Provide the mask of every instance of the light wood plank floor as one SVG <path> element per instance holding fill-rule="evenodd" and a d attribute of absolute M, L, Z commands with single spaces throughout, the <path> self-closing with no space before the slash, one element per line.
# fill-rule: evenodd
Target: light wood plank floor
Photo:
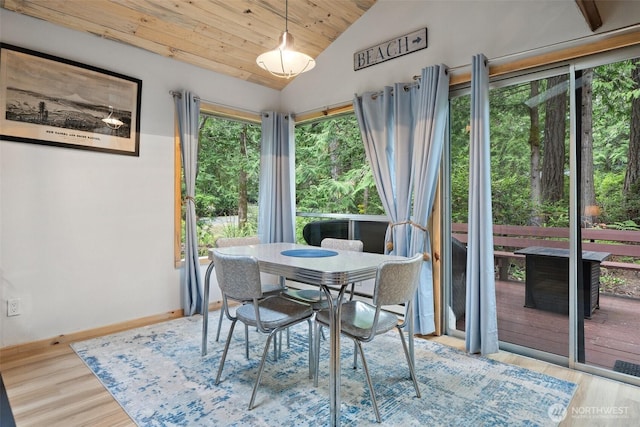
<path fill-rule="evenodd" d="M 132 421 L 91 372 L 66 343 L 50 348 L 16 356 L 9 356 L 0 361 L 0 368 L 18 427 L 37 426 L 135 426 Z M 579 388 L 569 410 L 569 414 L 560 426 L 640 426 L 640 388 L 502 351 L 490 357 L 496 360 L 512 364 L 578 383 Z M 443 336 L 431 339 L 460 349 L 464 349 L 464 341 L 453 337 Z M 584 411 L 606 411 L 610 408 L 626 412 L 615 418 L 608 416 L 585 416 Z M 571 415 L 571 408 L 575 408 L 581 416 Z"/>

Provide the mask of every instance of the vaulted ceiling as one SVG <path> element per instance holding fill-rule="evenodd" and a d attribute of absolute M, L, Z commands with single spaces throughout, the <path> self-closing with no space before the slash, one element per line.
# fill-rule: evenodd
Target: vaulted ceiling
<path fill-rule="evenodd" d="M 256 65 L 257 55 L 276 47 L 280 36 L 285 27 L 285 0 L 0 0 L 0 7 L 69 28 L 120 42 L 220 73 L 279 90 L 285 87 L 290 80 L 274 77 Z M 315 58 L 374 4 L 376 0 L 288 0 L 288 30 L 295 38 L 295 48 Z M 592 31 L 602 25 L 595 0 L 574 0 Z"/>
<path fill-rule="evenodd" d="M 279 37 L 285 28 L 285 0 L 0 0 L 0 4 L 3 8 L 76 30 L 124 43 L 227 75 L 276 89 L 282 89 L 290 81 L 270 75 L 256 65 L 257 55 L 277 47 Z M 354 22 L 374 4 L 376 0 L 288 0 L 288 29 L 295 39 L 295 48 L 315 58 Z"/>

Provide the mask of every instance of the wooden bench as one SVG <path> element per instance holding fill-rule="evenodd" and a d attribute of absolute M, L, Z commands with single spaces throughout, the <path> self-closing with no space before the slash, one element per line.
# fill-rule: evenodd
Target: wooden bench
<path fill-rule="evenodd" d="M 494 255 L 500 280 L 508 280 L 508 270 L 512 258 L 524 258 L 523 254 L 514 254 L 514 251 L 534 246 L 542 246 L 552 248 L 568 248 L 569 228 L 499 225 L 493 225 Z M 612 257 L 631 257 L 640 260 L 640 231 L 628 231 L 609 229 L 581 228 L 582 238 L 582 249 L 587 251 L 604 252 L 610 253 Z M 607 261 L 602 261 L 601 266 L 607 268 L 632 270 L 640 273 L 640 264 L 636 262 Z M 466 244 L 468 227 L 466 223 L 452 223 L 452 237 Z"/>

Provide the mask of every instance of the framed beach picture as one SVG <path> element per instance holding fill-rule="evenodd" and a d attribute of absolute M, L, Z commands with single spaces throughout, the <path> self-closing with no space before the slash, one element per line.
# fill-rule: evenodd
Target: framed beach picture
<path fill-rule="evenodd" d="M 49 55 L 6 44 L 0 44 L 0 138 L 6 140 L 71 148 L 134 156 L 139 156 L 140 107 L 141 101 L 141 80 L 110 71 Z"/>

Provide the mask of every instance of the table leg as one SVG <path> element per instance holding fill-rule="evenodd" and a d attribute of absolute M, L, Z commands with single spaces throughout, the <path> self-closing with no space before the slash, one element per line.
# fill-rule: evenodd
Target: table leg
<path fill-rule="evenodd" d="M 202 334 L 201 355 L 204 356 L 207 354 L 207 344 L 208 326 L 209 304 L 210 278 L 210 276 L 214 266 L 214 262 L 211 262 L 208 267 L 205 274 L 204 293 L 202 305 L 202 315 L 203 317 Z"/>
<path fill-rule="evenodd" d="M 330 326 L 330 373 L 329 377 L 330 383 L 330 417 L 331 415 L 330 426 L 335 427 L 340 426 L 341 410 L 341 403 L 340 390 L 341 386 L 340 367 L 340 345 L 341 323 L 341 312 L 342 300 L 346 285 L 341 287 L 340 291 L 337 297 L 333 299 L 329 288 L 323 285 L 322 288 L 326 295 L 329 302 Z"/>

